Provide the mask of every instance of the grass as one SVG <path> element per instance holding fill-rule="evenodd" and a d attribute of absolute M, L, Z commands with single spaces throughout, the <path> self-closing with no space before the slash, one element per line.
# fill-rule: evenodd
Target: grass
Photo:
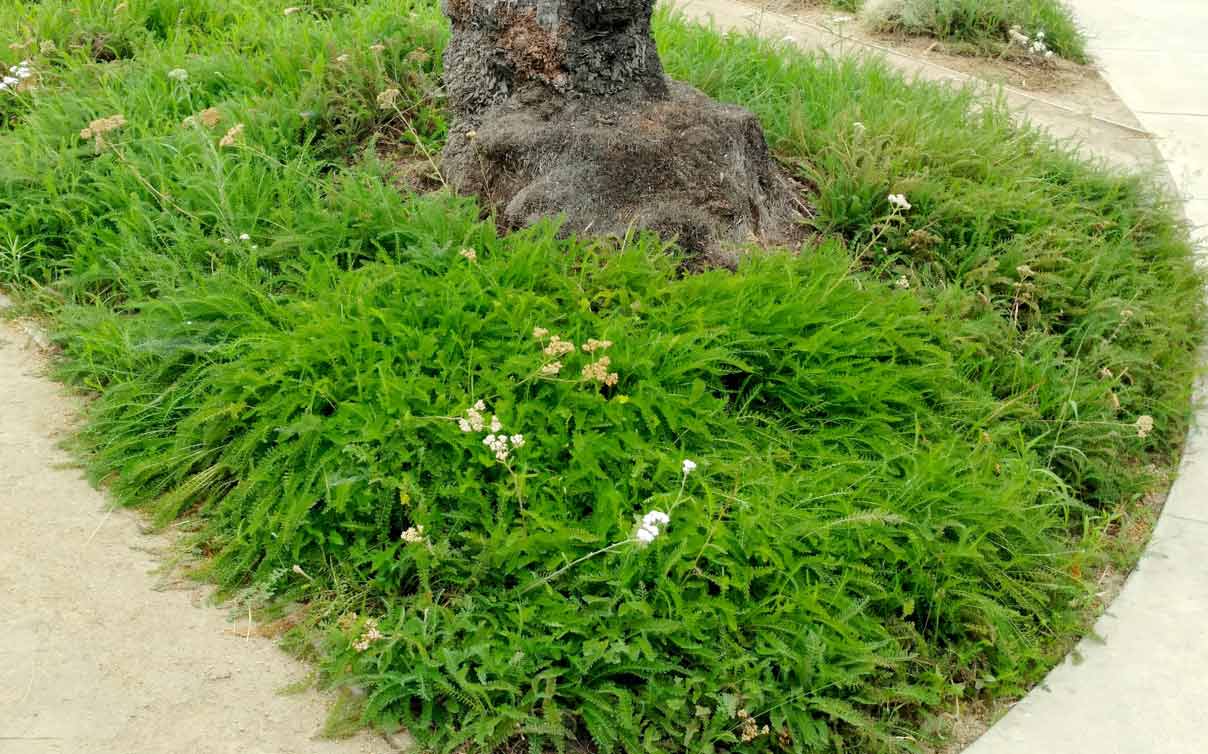
<path fill-rule="evenodd" d="M 657 33 L 668 72 L 758 113 L 782 162 L 812 187 L 819 243 L 799 253 L 752 254 L 738 271 L 682 275 L 678 250 L 646 235 L 614 242 L 559 238 L 554 223 L 501 235 L 471 199 L 401 189 L 397 162 L 440 150 L 446 127 L 438 85 L 445 26 L 431 3 L 325 1 L 290 15 L 261 0 L 2 3 L 14 45 L 6 66 L 28 57 L 37 89 L 0 94 L 0 282 L 56 327 L 61 377 L 93 395 L 78 445 L 91 475 L 122 501 L 187 531 L 199 575 L 267 618 L 301 604 L 291 643 L 315 657 L 326 684 L 366 689 L 362 720 L 386 727 L 404 724 L 433 751 L 580 750 L 639 752 L 914 751 L 934 741 L 933 718 L 961 698 L 1016 695 L 1040 677 L 1095 603 L 1093 573 L 1116 556 L 1108 533 L 1175 460 L 1186 425 L 1203 312 L 1185 227 L 1149 182 L 1088 163 L 965 92 L 905 81 L 876 62 L 819 58 L 659 16 Z M 523 443 L 502 460 L 458 423 L 477 400 Z M 647 547 L 633 541 L 640 517 L 657 509 L 672 520 Z M 613 345 L 547 357 L 552 335 Z M 125 122 L 97 139 L 79 134 L 92 121 L 120 114 Z M 605 353 L 615 386 L 582 376 Z M 905 193 L 913 208 L 893 210 L 888 194 Z M 377 106 L 386 89 L 400 90 L 392 109 Z"/>
<path fill-rule="evenodd" d="M 1041 56 L 1047 50 L 1060 57 L 1079 63 L 1088 62 L 1085 36 L 1078 27 L 1071 12 L 1061 0 L 887 0 L 875 4 L 859 0 L 830 0 L 830 4 L 839 10 L 854 11 L 865 10 L 864 20 L 872 29 L 883 32 L 932 37 L 945 43 L 954 51 L 986 56 L 997 56 L 1010 49 Z M 1034 43 L 1039 35 L 1045 47 L 1029 52 L 1017 44 L 1012 48 L 1012 28 Z"/>

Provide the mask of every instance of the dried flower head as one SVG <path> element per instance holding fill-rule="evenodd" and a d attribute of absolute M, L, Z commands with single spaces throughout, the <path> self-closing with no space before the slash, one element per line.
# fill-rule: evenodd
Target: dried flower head
<path fill-rule="evenodd" d="M 769 726 L 765 724 L 760 728 L 753 717 L 745 709 L 738 711 L 737 715 L 741 721 L 741 725 L 740 736 L 743 742 L 749 742 L 761 736 L 770 734 L 770 730 Z"/>
<path fill-rule="evenodd" d="M 544 355 L 548 357 L 557 357 L 565 355 L 574 351 L 575 347 L 574 342 L 562 340 L 559 335 L 552 335 L 549 343 L 543 350 Z"/>
<path fill-rule="evenodd" d="M 581 346 L 582 350 L 587 353 L 593 353 L 597 350 L 603 350 L 612 346 L 614 342 L 607 340 L 599 340 L 592 338 Z"/>
<path fill-rule="evenodd" d="M 1138 438 L 1146 438 L 1154 430 L 1154 420 L 1152 416 L 1148 415 L 1140 415 L 1137 419 L 1135 423 Z"/>
<path fill-rule="evenodd" d="M 477 254 L 475 250 L 470 248 L 464 248 L 460 250 L 459 255 L 464 258 L 471 262 L 476 263 L 477 261 Z"/>
<path fill-rule="evenodd" d="M 545 338 L 549 335 L 548 329 L 541 327 L 535 327 L 532 332 L 532 336 L 536 339 L 541 340 Z"/>
<path fill-rule="evenodd" d="M 583 378 L 590 381 L 594 381 L 609 386 L 616 385 L 619 378 L 617 373 L 608 371 L 611 362 L 609 357 L 604 356 L 596 361 L 589 364 L 583 368 L 582 373 Z"/>
<path fill-rule="evenodd" d="M 185 127 L 192 127 L 200 124 L 208 128 L 212 128 L 220 122 L 222 118 L 221 112 L 216 108 L 208 108 L 196 114 L 186 117 L 181 124 Z"/>
<path fill-rule="evenodd" d="M 98 152 L 102 151 L 106 146 L 104 135 L 126 125 L 126 120 L 123 115 L 118 114 L 109 117 L 95 120 L 80 132 L 80 137 L 86 140 L 90 138 L 94 140 L 95 147 Z"/>
<path fill-rule="evenodd" d="M 392 87 L 384 90 L 378 94 L 376 101 L 379 108 L 385 110 L 393 109 L 401 94 L 400 89 Z"/>
<path fill-rule="evenodd" d="M 234 146 L 241 137 L 244 131 L 244 123 L 238 123 L 227 131 L 225 135 L 219 140 L 219 147 L 222 148 Z"/>
<path fill-rule="evenodd" d="M 544 365 L 540 368 L 539 372 L 540 376 L 551 377 L 559 374 L 563 367 L 562 361 L 554 361 Z"/>
<path fill-rule="evenodd" d="M 126 120 L 122 114 L 118 114 L 105 118 L 94 120 L 84 129 L 80 133 L 81 139 L 88 139 L 97 137 L 126 125 Z"/>

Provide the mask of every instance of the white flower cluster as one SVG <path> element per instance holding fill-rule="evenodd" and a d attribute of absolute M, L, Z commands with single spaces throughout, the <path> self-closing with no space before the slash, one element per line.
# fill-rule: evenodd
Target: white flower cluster
<path fill-rule="evenodd" d="M 684 459 L 682 463 L 682 471 L 685 476 L 693 472 L 697 468 L 697 464 L 693 461 L 689 459 Z"/>
<path fill-rule="evenodd" d="M 167 77 L 178 82 L 186 82 L 189 77 L 188 71 L 182 68 L 171 69 L 167 74 Z"/>
<path fill-rule="evenodd" d="M 404 542 L 410 544 L 417 544 L 425 541 L 424 530 L 423 526 L 418 524 L 408 528 L 402 533 L 400 539 Z"/>
<path fill-rule="evenodd" d="M 494 453 L 497 460 L 504 463 L 508 460 L 512 451 L 525 446 L 525 437 L 521 434 L 508 435 L 503 433 L 503 425 L 497 415 L 492 414 L 488 425 L 485 419 L 486 404 L 481 400 L 477 400 L 473 406 L 465 411 L 465 415 L 457 419 L 459 428 L 463 433 L 478 432 L 488 429 L 490 433 L 483 439 L 483 443 Z"/>
<path fill-rule="evenodd" d="M 465 416 L 458 419 L 458 424 L 461 431 L 466 433 L 482 431 L 485 426 L 485 421 L 482 413 L 486 410 L 485 404 L 482 400 L 478 400 L 473 406 L 465 411 Z"/>
<path fill-rule="evenodd" d="M 0 91 L 12 90 L 14 93 L 24 80 L 32 77 L 33 73 L 30 61 L 24 60 L 18 64 L 9 68 L 8 75 L 5 75 L 0 83 Z"/>
<path fill-rule="evenodd" d="M 903 194 L 890 194 L 887 198 L 889 203 L 895 208 L 905 211 L 905 210 L 909 210 L 913 207 Z"/>
<path fill-rule="evenodd" d="M 1054 54 L 1047 46 L 1046 39 L 1046 35 L 1043 29 L 1037 31 L 1034 37 L 1029 37 L 1023 33 L 1019 26 L 1014 26 L 1009 31 L 1009 38 L 1015 44 L 1036 55 L 1042 56 L 1047 59 L 1053 58 Z"/>
<path fill-rule="evenodd" d="M 525 445 L 524 435 L 516 434 L 510 436 L 503 434 L 495 434 L 493 433 L 488 435 L 483 439 L 483 443 L 494 452 L 496 459 L 502 462 L 506 462 L 509 458 L 510 452 Z"/>
<path fill-rule="evenodd" d="M 365 652 L 371 644 L 384 638 L 378 628 L 378 624 L 376 619 L 368 619 L 365 624 L 365 628 L 358 642 L 354 643 L 353 648 L 359 653 Z"/>
<path fill-rule="evenodd" d="M 648 544 L 654 541 L 661 533 L 660 527 L 669 525 L 670 519 L 669 515 L 657 510 L 652 510 L 644 515 L 641 523 L 635 534 L 635 539 L 642 544 Z"/>

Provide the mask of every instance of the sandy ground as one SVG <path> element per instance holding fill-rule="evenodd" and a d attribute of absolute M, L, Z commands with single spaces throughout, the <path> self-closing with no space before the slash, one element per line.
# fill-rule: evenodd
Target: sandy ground
<path fill-rule="evenodd" d="M 104 496 L 88 484 L 56 443 L 69 431 L 75 403 L 59 386 L 42 376 L 45 361 L 28 335 L 13 323 L 0 321 L 0 596 L 0 754 L 362 754 L 393 751 L 382 739 L 365 734 L 349 741 L 315 740 L 314 735 L 325 719 L 325 700 L 315 692 L 283 695 L 281 689 L 305 677 L 308 670 L 263 638 L 237 636 L 222 608 L 203 606 L 199 590 L 167 589 L 154 572 L 166 539 L 141 533 L 136 514 L 108 508 Z"/>

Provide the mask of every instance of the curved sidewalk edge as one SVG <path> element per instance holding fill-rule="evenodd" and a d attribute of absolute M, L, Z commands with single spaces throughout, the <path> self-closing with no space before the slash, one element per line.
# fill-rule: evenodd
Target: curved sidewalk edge
<path fill-rule="evenodd" d="M 1041 683 L 967 750 L 967 754 L 1200 754 L 1208 751 L 1208 547 L 1208 410 L 1200 409 L 1189 435 L 1181 467 L 1146 552 L 1120 594 L 1094 627 L 1098 638 L 1086 640 Z M 1208 229 L 1208 6 L 1201 0 L 1066 0 L 1091 38 L 1091 47 L 1106 79 L 1151 133 L 1184 203 L 1185 213 L 1198 238 Z"/>

